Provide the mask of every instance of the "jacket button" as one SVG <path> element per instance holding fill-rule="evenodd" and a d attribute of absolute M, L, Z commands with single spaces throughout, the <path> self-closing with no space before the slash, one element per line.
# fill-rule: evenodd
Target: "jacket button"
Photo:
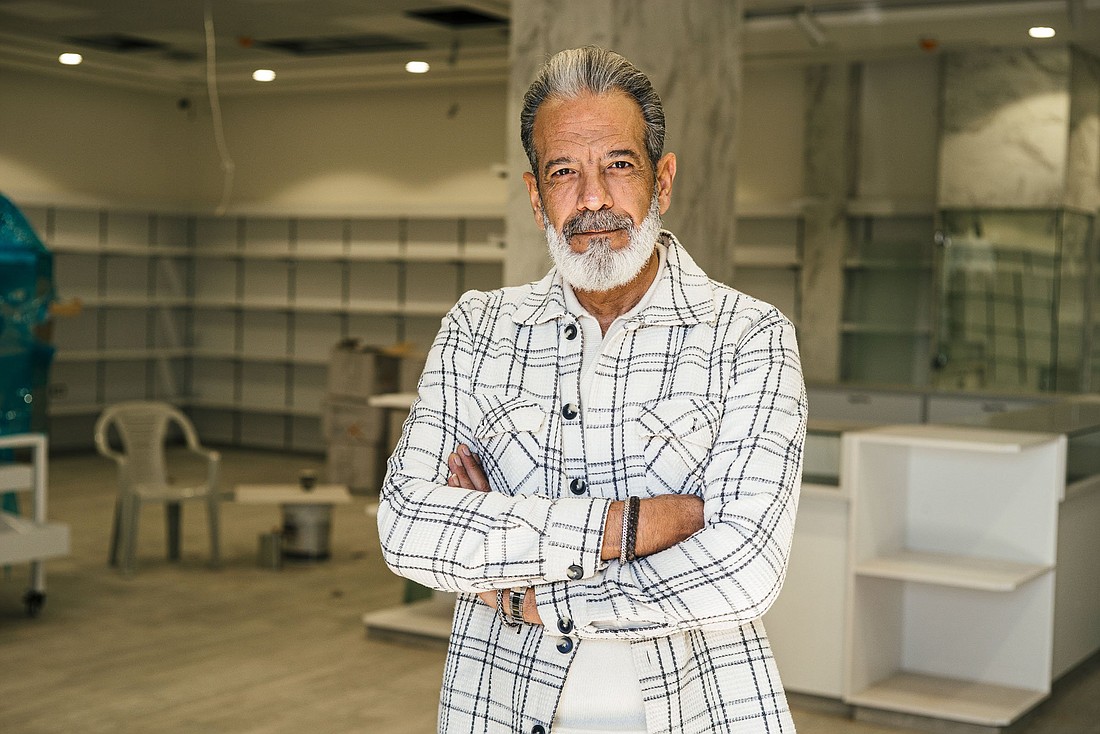
<path fill-rule="evenodd" d="M 577 495 L 581 495 L 585 493 L 587 489 L 587 482 L 582 478 L 575 478 L 570 483 L 569 488 L 572 494 Z"/>
<path fill-rule="evenodd" d="M 562 414 L 567 420 L 571 420 L 575 418 L 578 414 L 577 407 L 573 404 L 566 404 L 562 409 Z"/>
<path fill-rule="evenodd" d="M 573 630 L 574 626 L 570 618 L 558 618 L 557 625 L 557 629 L 564 634 L 568 634 Z"/>
<path fill-rule="evenodd" d="M 567 570 L 567 577 L 572 580 L 580 580 L 583 576 L 583 568 L 579 565 L 574 564 L 570 566 Z"/>
<path fill-rule="evenodd" d="M 566 326 L 564 332 L 565 336 L 567 340 L 573 340 L 577 337 L 578 333 L 578 329 L 576 325 L 571 323 Z"/>
<path fill-rule="evenodd" d="M 535 724 L 531 730 L 531 734 L 546 734 L 545 728 L 540 724 Z"/>
<path fill-rule="evenodd" d="M 563 654 L 569 653 L 573 648 L 573 641 L 568 637 L 560 637 L 556 645 L 556 649 Z"/>

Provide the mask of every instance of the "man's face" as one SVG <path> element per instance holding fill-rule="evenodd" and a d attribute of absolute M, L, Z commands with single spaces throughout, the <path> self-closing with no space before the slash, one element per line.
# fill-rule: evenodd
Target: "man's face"
<path fill-rule="evenodd" d="M 544 229 L 549 226 L 563 236 L 572 252 L 583 255 L 594 241 L 605 241 L 612 251 L 620 251 L 630 245 L 629 225 L 640 228 L 654 202 L 661 214 L 669 207 L 672 180 L 675 174 L 675 157 L 667 153 L 654 169 L 646 153 L 643 118 L 636 102 L 624 93 L 613 92 L 601 95 L 585 94 L 573 99 L 548 98 L 537 112 L 533 133 L 533 140 L 539 163 L 539 171 L 524 174 L 537 224 Z"/>

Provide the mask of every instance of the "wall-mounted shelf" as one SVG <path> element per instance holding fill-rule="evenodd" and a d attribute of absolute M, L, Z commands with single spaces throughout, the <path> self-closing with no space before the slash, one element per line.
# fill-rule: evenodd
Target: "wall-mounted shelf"
<path fill-rule="evenodd" d="M 329 349 L 348 336 L 381 346 L 407 341 L 426 352 L 442 318 L 465 290 L 498 288 L 503 281 L 503 220 L 498 217 L 447 217 L 441 216 L 301 219 L 273 216 L 216 217 L 33 206 L 26 213 L 53 249 L 58 293 L 63 298 L 80 298 L 85 308 L 77 317 L 55 320 L 56 361 L 49 409 L 52 441 L 57 448 L 91 447 L 91 423 L 104 406 L 125 399 L 164 399 L 189 409 L 200 433 L 222 443 L 324 450 L 319 418 Z"/>

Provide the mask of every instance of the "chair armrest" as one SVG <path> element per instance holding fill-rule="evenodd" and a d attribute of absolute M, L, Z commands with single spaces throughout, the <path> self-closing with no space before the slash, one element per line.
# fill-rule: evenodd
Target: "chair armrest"
<path fill-rule="evenodd" d="M 188 450 L 198 455 L 206 458 L 211 463 L 215 463 L 220 462 L 220 452 L 202 447 L 201 445 L 195 445 L 193 446 L 188 446 Z"/>

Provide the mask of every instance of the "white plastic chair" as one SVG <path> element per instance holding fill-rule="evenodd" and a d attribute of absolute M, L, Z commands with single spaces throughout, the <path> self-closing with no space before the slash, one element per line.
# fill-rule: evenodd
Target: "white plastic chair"
<path fill-rule="evenodd" d="M 121 571 L 133 573 L 139 514 L 142 503 L 165 502 L 169 561 L 179 560 L 181 501 L 195 499 L 206 500 L 211 548 L 211 565 L 219 564 L 219 523 L 218 518 L 220 453 L 202 447 L 189 419 L 171 404 L 153 401 L 128 401 L 108 407 L 99 417 L 94 429 L 96 446 L 99 453 L 114 460 L 118 467 L 118 497 L 110 550 L 110 565 L 119 566 L 121 552 Z M 196 483 L 176 484 L 168 478 L 165 444 L 172 423 L 179 427 L 190 451 L 206 459 L 206 477 Z M 109 435 L 113 426 L 122 444 L 122 453 L 112 449 Z"/>

